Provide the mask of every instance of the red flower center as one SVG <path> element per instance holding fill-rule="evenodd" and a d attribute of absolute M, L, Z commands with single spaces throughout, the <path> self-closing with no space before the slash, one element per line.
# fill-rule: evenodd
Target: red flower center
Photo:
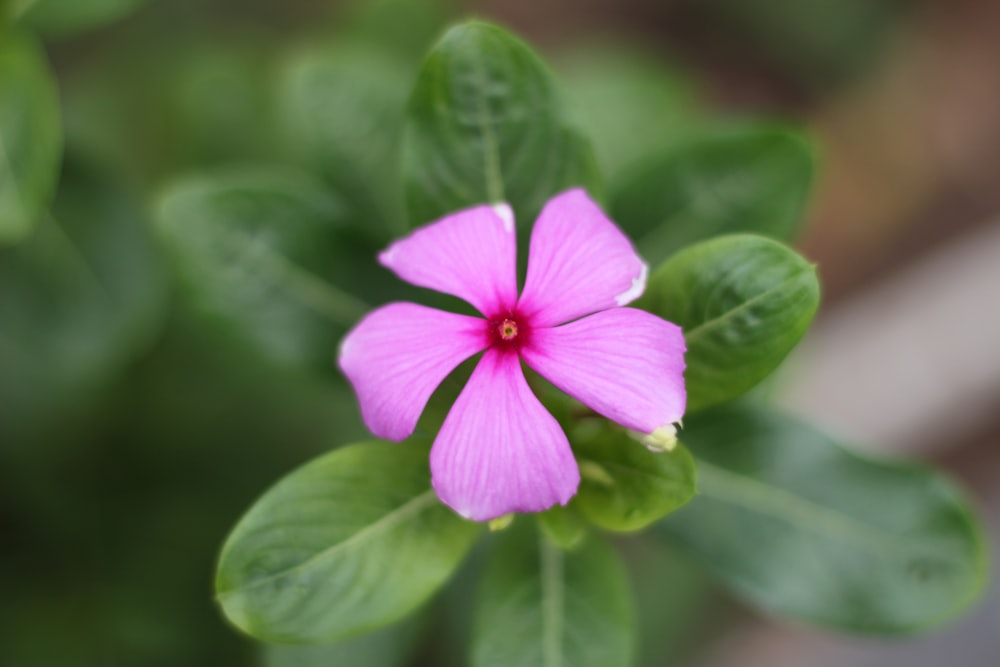
<path fill-rule="evenodd" d="M 529 329 L 525 321 L 512 312 L 489 319 L 488 327 L 489 335 L 494 346 L 515 350 L 525 343 Z"/>

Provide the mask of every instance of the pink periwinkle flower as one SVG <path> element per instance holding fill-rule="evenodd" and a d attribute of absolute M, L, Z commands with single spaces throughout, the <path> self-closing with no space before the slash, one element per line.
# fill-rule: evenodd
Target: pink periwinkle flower
<path fill-rule="evenodd" d="M 528 387 L 520 361 L 596 412 L 637 433 L 670 438 L 685 409 L 686 396 L 683 379 L 685 344 L 680 328 L 645 311 L 623 307 L 643 293 L 648 269 L 622 232 L 580 188 L 557 195 L 547 203 L 533 227 L 525 287 L 518 298 L 516 267 L 516 238 L 512 211 L 506 204 L 484 205 L 460 211 L 412 232 L 380 254 L 379 261 L 407 282 L 462 298 L 476 308 L 485 318 L 450 313 L 411 303 L 391 303 L 370 313 L 343 339 L 338 362 L 357 393 L 364 422 L 379 437 L 399 442 L 411 435 L 430 396 L 447 375 L 470 356 L 485 351 L 442 425 L 429 454 L 433 485 L 441 500 L 465 518 L 483 522 L 513 512 L 536 512 L 570 501 L 581 478 L 565 433 Z"/>

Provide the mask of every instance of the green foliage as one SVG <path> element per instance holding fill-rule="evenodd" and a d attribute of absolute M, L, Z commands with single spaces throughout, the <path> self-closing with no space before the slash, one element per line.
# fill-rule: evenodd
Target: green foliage
<path fill-rule="evenodd" d="M 682 545 L 732 590 L 770 612 L 840 629 L 868 633 L 905 633 L 925 628 L 964 610 L 982 589 L 986 570 L 983 541 L 967 501 L 956 487 L 939 474 L 919 465 L 873 460 L 851 452 L 807 426 L 775 413 L 742 407 L 729 407 L 690 418 L 684 435 L 698 461 L 700 494 L 693 502 L 663 523 L 661 532 Z"/>
<path fill-rule="evenodd" d="M 675 147 L 653 156 L 618 181 L 610 197 L 611 216 L 631 234 L 641 254 L 654 265 L 686 246 L 718 235 L 741 232 L 757 233 L 786 241 L 793 240 L 802 223 L 805 205 L 814 178 L 815 164 L 814 151 L 806 135 L 794 128 L 762 123 L 748 123 L 743 125 L 723 126 L 699 133 Z"/>
<path fill-rule="evenodd" d="M 402 667 L 407 664 L 423 625 L 418 616 L 412 616 L 403 621 L 370 633 L 335 643 L 309 646 L 282 644 L 264 644 L 262 667 Z"/>
<path fill-rule="evenodd" d="M 484 202 L 507 201 L 513 207 L 519 226 L 527 228 L 548 197 L 575 184 L 585 186 L 595 195 L 600 194 L 596 167 L 589 144 L 568 125 L 550 72 L 526 45 L 498 27 L 478 22 L 468 22 L 450 29 L 429 53 L 421 69 L 408 107 L 405 140 L 404 169 L 411 224 L 422 225 L 452 211 Z"/>
<path fill-rule="evenodd" d="M 430 486 L 426 447 L 414 442 L 403 444 L 369 443 L 346 447 L 319 458 L 286 477 L 257 501 L 235 528 L 222 550 L 216 581 L 217 598 L 229 620 L 246 633 L 270 641 L 316 643 L 345 638 L 392 623 L 417 608 L 437 590 L 460 563 L 479 531 L 478 525 L 464 521 L 440 503 Z"/>
<path fill-rule="evenodd" d="M 654 272 L 638 305 L 683 327 L 687 347 L 685 381 L 688 394 L 688 410 L 693 411 L 736 398 L 752 388 L 772 372 L 799 341 L 813 318 L 819 303 L 819 286 L 814 266 L 779 242 L 751 235 L 731 235 L 700 243 L 677 253 Z"/>
<path fill-rule="evenodd" d="M 629 437 L 623 429 L 613 427 L 604 420 L 593 420 L 589 423 L 581 422 L 572 432 L 572 444 L 581 469 L 581 486 L 571 505 L 597 526 L 612 531 L 638 531 L 687 503 L 694 496 L 696 472 L 693 460 L 685 448 L 679 444 L 670 452 L 654 453 Z"/>
<path fill-rule="evenodd" d="M 0 250 L 0 285 L 4 286 L 0 306 L 0 369 L 0 442 L 9 446 L 39 436 L 59 423 L 50 416 L 72 413 L 90 406 L 133 357 L 148 346 L 166 307 L 166 283 L 162 263 L 147 225 L 148 221 L 137 196 L 118 180 L 118 175 L 86 159 L 69 156 L 52 214 L 18 245 Z"/>
<path fill-rule="evenodd" d="M 582 517 L 572 508 L 560 505 L 555 506 L 537 515 L 539 528 L 546 537 L 560 547 L 567 550 L 575 548 L 587 535 L 587 527 Z"/>
<path fill-rule="evenodd" d="M 55 190 L 62 148 L 62 136 L 57 89 L 41 47 L 27 35 L 0 32 L 0 245 L 22 239 L 43 218 Z"/>
<path fill-rule="evenodd" d="M 27 25 L 44 33 L 59 36 L 94 28 L 122 17 L 144 4 L 147 0 L 11 0 L 14 6 L 14 15 Z"/>
<path fill-rule="evenodd" d="M 297 57 L 284 71 L 280 88 L 281 119 L 291 150 L 304 162 L 323 175 L 350 204 L 349 220 L 372 237 L 384 242 L 406 230 L 401 181 L 400 146 L 408 86 L 412 78 L 411 67 L 367 45 L 341 45 L 336 49 L 310 53 Z"/>
<path fill-rule="evenodd" d="M 230 334 L 255 346 L 258 351 L 282 365 L 327 368 L 334 357 L 338 336 L 368 309 L 352 295 L 330 284 L 338 269 L 337 257 L 348 253 L 336 234 L 344 227 L 342 202 L 308 176 L 292 170 L 239 168 L 190 177 L 170 187 L 159 204 L 159 226 L 192 295 L 202 310 L 224 325 Z"/>
<path fill-rule="evenodd" d="M 600 540 L 590 538 L 571 551 L 564 551 L 533 531 L 512 529 L 503 534 L 482 575 L 474 622 L 471 666 L 476 667 L 536 666 L 541 667 L 601 667 L 630 664 L 634 652 L 633 611 L 625 569 L 614 551 Z"/>

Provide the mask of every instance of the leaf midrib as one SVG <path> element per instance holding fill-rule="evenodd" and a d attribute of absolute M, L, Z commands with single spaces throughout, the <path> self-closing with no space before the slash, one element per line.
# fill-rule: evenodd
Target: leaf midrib
<path fill-rule="evenodd" d="M 389 512 L 373 523 L 368 525 L 344 540 L 321 551 L 296 566 L 259 578 L 231 590 L 217 592 L 216 597 L 219 601 L 232 595 L 241 594 L 265 584 L 315 566 L 345 550 L 363 543 L 393 528 L 432 505 L 436 500 L 436 495 L 433 489 L 429 489 Z"/>
<path fill-rule="evenodd" d="M 802 269 L 787 279 L 729 310 L 715 317 L 705 321 L 686 332 L 685 338 L 689 345 L 699 336 L 720 326 L 737 314 L 748 309 L 777 292 L 785 289 L 791 284 L 797 281 L 807 270 Z"/>

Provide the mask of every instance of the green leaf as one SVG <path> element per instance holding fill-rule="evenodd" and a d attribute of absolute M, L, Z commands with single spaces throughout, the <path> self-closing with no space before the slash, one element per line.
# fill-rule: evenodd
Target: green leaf
<path fill-rule="evenodd" d="M 60 36 L 94 28 L 118 19 L 133 11 L 147 0 L 13 0 L 13 14 L 31 28 L 42 32 L 47 35 Z"/>
<path fill-rule="evenodd" d="M 0 42 L 0 245 L 23 239 L 42 218 L 49 205 L 56 186 L 62 148 L 61 122 L 56 84 L 40 47 L 36 42 L 24 35 L 5 33 Z"/>
<path fill-rule="evenodd" d="M 572 118 L 593 142 L 595 154 L 602 171 L 612 183 L 629 167 L 676 144 L 688 136 L 703 114 L 698 111 L 692 85 L 675 72 L 628 44 L 597 46 L 590 44 L 560 55 L 558 70 L 566 95 L 568 111 Z"/>
<path fill-rule="evenodd" d="M 422 625 L 419 619 L 411 616 L 400 622 L 360 636 L 331 644 L 313 646 L 280 644 L 266 644 L 263 649 L 263 667 L 405 667 L 417 642 Z"/>
<path fill-rule="evenodd" d="M 318 169 L 345 197 L 352 208 L 351 221 L 375 238 L 384 240 L 406 231 L 403 193 L 400 184 L 402 171 L 400 149 L 407 88 L 412 76 L 411 67 L 374 48 L 340 44 L 337 48 L 298 56 L 283 72 L 280 90 L 282 124 L 292 150 L 302 160 Z"/>
<path fill-rule="evenodd" d="M 610 196 L 610 210 L 613 218 L 629 232 L 642 255 L 654 265 L 686 246 L 722 234 L 749 232 L 791 241 L 800 228 L 815 169 L 814 151 L 806 136 L 793 128 L 767 124 L 747 124 L 719 129 L 690 140 L 675 149 L 663 152 L 617 182 Z"/>
<path fill-rule="evenodd" d="M 986 566 L 981 532 L 963 494 L 940 474 L 915 464 L 872 460 L 851 452 L 807 426 L 775 413 L 754 412 L 745 407 L 730 406 L 689 419 L 684 436 L 697 457 L 701 492 L 695 500 L 662 524 L 662 532 L 677 541 L 734 591 L 772 613 L 847 630 L 872 633 L 907 633 L 934 625 L 967 607 L 984 586 Z"/>
<path fill-rule="evenodd" d="M 509 201 L 521 226 L 527 227 L 549 196 L 576 184 L 587 187 L 595 196 L 600 194 L 595 162 L 589 144 L 567 124 L 550 72 L 528 46 L 496 26 L 470 21 L 450 29 L 428 55 L 422 67 L 408 107 L 404 165 L 411 224 L 422 224 L 458 209 L 486 202 Z"/>
<path fill-rule="evenodd" d="M 340 639 L 385 626 L 406 616 L 429 598 L 457 568 L 480 531 L 478 525 L 464 521 L 440 503 L 430 485 L 426 446 L 411 441 L 403 445 L 373 442 L 346 447 L 319 458 L 293 472 L 264 494 L 238 523 L 223 548 L 216 579 L 217 598 L 229 620 L 246 633 L 271 642 L 318 643 Z"/>
<path fill-rule="evenodd" d="M 131 360 L 151 344 L 166 311 L 167 285 L 163 262 L 148 226 L 148 219 L 137 194 L 100 165 L 71 153 L 66 160 L 61 186 L 51 215 L 18 245 L 0 250 L 0 369 L 0 441 L 7 446 L 16 440 L 37 448 L 41 432 L 73 424 L 68 415 L 89 408 Z"/>
<path fill-rule="evenodd" d="M 503 534 L 485 569 L 478 596 L 474 622 L 471 663 L 473 667 L 590 667 L 625 666 L 631 663 L 634 651 L 632 602 L 625 570 L 616 553 L 602 541 L 590 538 L 571 551 L 563 551 L 535 531 L 511 529 Z"/>
<path fill-rule="evenodd" d="M 572 432 L 571 441 L 581 469 L 581 486 L 571 505 L 599 527 L 614 531 L 638 531 L 687 503 L 694 496 L 696 472 L 693 461 L 687 450 L 679 444 L 670 452 L 654 453 L 629 437 L 623 429 L 613 427 L 604 420 L 580 421 Z"/>
<path fill-rule="evenodd" d="M 805 333 L 818 307 L 820 292 L 814 266 L 783 244 L 766 238 L 749 235 L 731 235 L 700 243 L 677 253 L 654 272 L 638 305 L 682 327 L 688 347 L 685 376 L 689 411 L 734 399 L 752 388 L 776 369 Z"/>
<path fill-rule="evenodd" d="M 230 335 L 253 345 L 256 350 L 283 366 L 328 367 L 334 358 L 339 335 L 368 309 L 351 294 L 332 285 L 344 269 L 344 256 L 351 253 L 338 235 L 344 211 L 339 199 L 301 173 L 289 170 L 240 168 L 191 177 L 172 186 L 160 201 L 158 215 L 161 231 L 173 251 L 179 269 L 199 307 L 227 329 Z"/>
<path fill-rule="evenodd" d="M 551 508 L 536 515 L 540 529 L 547 538 L 563 549 L 573 549 L 587 536 L 587 526 L 580 516 L 572 509 L 566 506 L 556 505 Z"/>

